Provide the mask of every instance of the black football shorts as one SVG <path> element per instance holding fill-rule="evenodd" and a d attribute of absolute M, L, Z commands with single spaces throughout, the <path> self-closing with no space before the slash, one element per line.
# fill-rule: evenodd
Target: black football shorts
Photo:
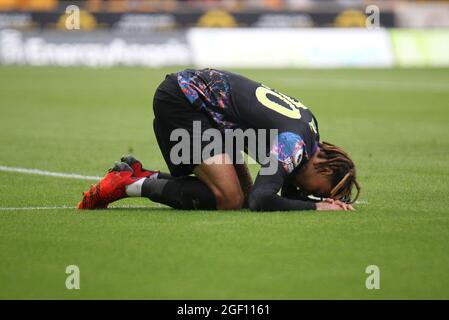
<path fill-rule="evenodd" d="M 153 102 L 154 115 L 155 117 L 153 123 L 154 130 L 157 141 L 162 154 L 172 176 L 184 176 L 192 174 L 195 167 L 199 163 L 194 163 L 193 154 L 193 144 L 197 143 L 202 151 L 209 141 L 202 141 L 201 136 L 206 129 L 214 128 L 212 121 L 206 114 L 199 110 L 194 109 L 181 90 L 178 84 L 176 74 L 169 74 L 156 90 Z M 178 143 L 178 141 L 170 141 L 170 136 L 172 131 L 179 128 L 184 129 L 189 133 L 190 141 L 190 146 L 189 161 L 176 164 L 172 162 L 170 155 L 172 147 Z M 199 121 L 201 125 L 200 136 L 198 131 L 193 131 L 193 121 Z"/>

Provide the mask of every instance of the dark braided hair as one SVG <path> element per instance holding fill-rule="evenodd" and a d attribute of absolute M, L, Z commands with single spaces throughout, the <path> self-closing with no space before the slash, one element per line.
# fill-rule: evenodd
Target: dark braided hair
<path fill-rule="evenodd" d="M 330 194 L 330 198 L 342 201 L 346 203 L 354 203 L 357 199 L 360 193 L 361 188 L 356 179 L 356 171 L 354 163 L 347 153 L 340 148 L 332 144 L 325 142 L 319 142 L 319 149 L 320 147 L 318 157 L 325 159 L 314 166 L 319 172 L 329 168 L 333 171 L 331 178 L 332 189 Z M 352 198 L 352 188 L 354 187 L 358 190 L 354 198 Z"/>

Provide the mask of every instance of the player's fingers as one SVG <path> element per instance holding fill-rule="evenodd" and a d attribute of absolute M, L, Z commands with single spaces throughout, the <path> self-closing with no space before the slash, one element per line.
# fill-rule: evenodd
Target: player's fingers
<path fill-rule="evenodd" d="M 343 204 L 346 208 L 346 210 L 351 211 L 355 211 L 355 210 L 351 204 L 347 204 L 343 203 Z"/>
<path fill-rule="evenodd" d="M 339 200 L 335 200 L 334 203 L 334 204 L 339 205 L 342 209 L 346 211 L 347 209 L 348 211 L 348 209 L 345 203 L 344 203 Z"/>
<path fill-rule="evenodd" d="M 337 205 L 334 203 L 329 206 L 331 209 L 332 210 L 338 211 L 342 211 L 346 210 L 342 207 L 343 206 Z"/>
<path fill-rule="evenodd" d="M 333 204 L 341 208 L 341 210 L 346 211 L 347 211 L 347 208 L 343 203 L 335 201 Z"/>
<path fill-rule="evenodd" d="M 339 204 L 345 207 L 347 211 L 348 210 L 351 211 L 355 211 L 355 210 L 351 204 L 349 204 L 339 201 Z"/>

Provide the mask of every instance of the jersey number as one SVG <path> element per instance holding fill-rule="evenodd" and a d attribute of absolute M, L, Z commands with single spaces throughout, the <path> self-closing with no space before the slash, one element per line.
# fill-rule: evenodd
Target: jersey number
<path fill-rule="evenodd" d="M 275 91 L 265 86 L 261 86 L 256 89 L 256 97 L 260 103 L 266 107 L 287 117 L 295 119 L 300 119 L 301 117 L 300 109 L 308 109 L 303 104 L 281 93 Z M 285 103 L 285 105 L 282 105 L 270 99 L 268 95 L 274 96 Z"/>

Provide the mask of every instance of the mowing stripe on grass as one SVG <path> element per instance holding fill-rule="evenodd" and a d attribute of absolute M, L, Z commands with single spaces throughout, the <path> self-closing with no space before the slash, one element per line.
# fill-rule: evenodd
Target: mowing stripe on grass
<path fill-rule="evenodd" d="M 361 90 L 372 89 L 385 90 L 426 91 L 446 92 L 449 90 L 449 86 L 445 83 L 423 82 L 403 82 L 387 80 L 350 79 L 335 79 L 313 78 L 285 77 L 277 79 L 277 82 L 285 86 L 289 86 L 296 87 L 300 86 L 311 87 L 325 87 L 353 89 L 363 89 Z"/>
<path fill-rule="evenodd" d="M 72 173 L 65 173 L 53 172 L 37 169 L 33 169 L 16 167 L 0 166 L 0 171 L 7 172 L 13 172 L 17 173 L 30 174 L 55 177 L 64 178 L 83 180 L 93 180 L 97 181 L 101 179 L 101 177 L 97 176 L 91 176 L 83 175 Z"/>

